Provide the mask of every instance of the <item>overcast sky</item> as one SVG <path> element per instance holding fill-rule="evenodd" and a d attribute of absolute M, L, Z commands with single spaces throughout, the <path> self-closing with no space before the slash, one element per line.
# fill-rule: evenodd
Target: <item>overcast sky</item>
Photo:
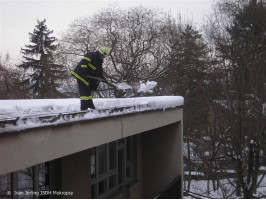
<path fill-rule="evenodd" d="M 37 19 L 41 20 L 46 19 L 46 24 L 49 29 L 54 31 L 53 37 L 60 39 L 62 32 L 66 31 L 69 24 L 79 17 L 84 16 L 92 15 L 100 10 L 111 6 L 115 6 L 119 8 L 124 9 L 141 5 L 150 8 L 156 8 L 171 12 L 175 17 L 179 12 L 183 20 L 192 20 L 195 25 L 200 26 L 204 18 L 208 14 L 211 12 L 211 8 L 213 4 L 213 0 L 162 0 L 158 1 L 150 0 L 77 0 L 45 0 L 47 1 L 39 0 L 0 0 L 0 11 L 1 15 L 0 17 L 1 31 L 0 29 L 1 47 L 0 52 L 3 56 L 8 52 L 12 60 L 16 60 L 20 58 L 20 49 L 25 47 L 26 44 L 29 44 L 29 33 L 32 33 L 37 23 Z"/>

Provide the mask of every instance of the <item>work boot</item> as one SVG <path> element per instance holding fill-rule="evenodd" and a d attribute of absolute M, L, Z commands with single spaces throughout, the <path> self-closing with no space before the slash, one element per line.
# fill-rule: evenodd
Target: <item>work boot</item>
<path fill-rule="evenodd" d="M 89 106 L 88 107 L 88 102 L 86 101 L 81 101 L 81 103 L 80 110 L 83 111 L 87 110 Z"/>
<path fill-rule="evenodd" d="M 89 100 L 88 103 L 88 108 L 93 109 L 95 109 L 95 107 L 92 100 Z"/>

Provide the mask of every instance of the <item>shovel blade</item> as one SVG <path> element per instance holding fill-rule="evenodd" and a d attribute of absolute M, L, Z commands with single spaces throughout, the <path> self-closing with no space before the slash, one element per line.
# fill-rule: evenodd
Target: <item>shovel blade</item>
<path fill-rule="evenodd" d="M 113 84 L 115 85 L 117 89 L 121 90 L 132 89 L 132 87 L 126 83 L 124 82 L 120 83 Z"/>

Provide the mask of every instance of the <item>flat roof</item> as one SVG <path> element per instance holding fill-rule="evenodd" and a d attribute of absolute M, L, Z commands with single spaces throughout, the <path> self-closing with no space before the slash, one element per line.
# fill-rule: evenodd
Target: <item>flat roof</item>
<path fill-rule="evenodd" d="M 182 107 L 184 103 L 184 98 L 180 96 L 157 96 L 153 97 L 123 98 L 113 98 L 95 99 L 93 100 L 96 107 L 96 110 L 80 111 L 80 101 L 78 98 L 64 99 L 38 99 L 16 100 L 0 100 L 0 135 L 4 133 L 15 132 L 49 126 L 56 126 L 68 123 L 74 123 L 80 121 L 84 121 L 130 114 L 140 112 L 144 112 L 156 110 L 162 110 Z"/>

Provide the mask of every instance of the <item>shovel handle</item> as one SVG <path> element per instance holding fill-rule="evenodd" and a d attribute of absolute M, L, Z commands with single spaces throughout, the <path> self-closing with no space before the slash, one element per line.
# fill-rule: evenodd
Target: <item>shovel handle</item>
<path fill-rule="evenodd" d="M 117 88 L 114 84 L 104 79 L 103 79 L 96 77 L 92 76 L 88 76 L 86 77 L 96 80 L 100 80 L 98 81 L 104 82 L 111 86 L 115 88 Z"/>

